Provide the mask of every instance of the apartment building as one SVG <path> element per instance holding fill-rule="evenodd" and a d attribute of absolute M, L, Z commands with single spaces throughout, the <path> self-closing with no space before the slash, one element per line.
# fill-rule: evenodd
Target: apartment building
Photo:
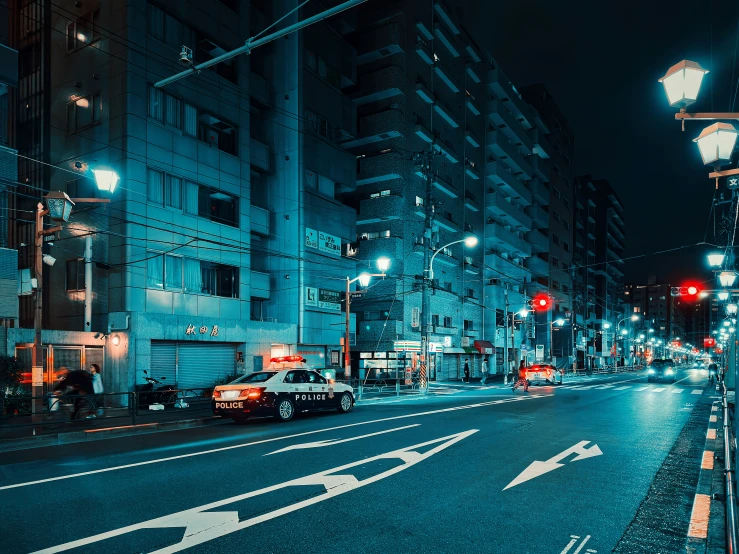
<path fill-rule="evenodd" d="M 514 315 L 528 305 L 532 270 L 523 262 L 533 255 L 529 234 L 535 228 L 527 209 L 548 204 L 549 159 L 552 151 L 544 136 L 550 132 L 543 121 L 525 101 L 494 60 L 464 28 L 464 14 L 442 2 L 429 3 L 376 1 L 360 7 L 357 39 L 359 84 L 353 96 L 358 112 L 358 136 L 343 145 L 357 157 L 357 256 L 365 265 L 383 254 L 392 260 L 391 276 L 372 286 L 354 306 L 357 317 L 357 365 L 367 373 L 403 367 L 420 345 L 421 287 L 424 248 L 436 253 L 431 295 L 431 378 L 459 378 L 466 357 L 475 373 L 486 355 L 492 371 L 503 372 L 505 351 L 514 365 L 527 350 L 535 329 L 529 319 Z M 433 229 L 430 237 L 423 236 L 427 209 L 432 211 Z M 479 238 L 478 246 L 468 250 L 460 240 L 472 234 Z M 430 164 L 431 203 L 427 202 L 425 164 Z"/>
<path fill-rule="evenodd" d="M 529 208 L 534 228 L 529 235 L 533 251 L 528 263 L 533 273 L 530 290 L 551 295 L 553 305 L 551 310 L 536 315 L 536 330 L 542 337 L 545 350 L 559 367 L 571 366 L 573 361 L 572 268 L 574 249 L 574 193 L 575 189 L 574 152 L 574 134 L 565 117 L 544 85 L 536 84 L 521 89 L 522 96 L 535 110 L 543 128 L 536 129 L 533 135 L 539 143 L 538 148 L 548 156 L 548 185 L 541 192 L 541 203 L 537 202 Z M 543 202 L 548 190 L 548 198 Z"/>
<path fill-rule="evenodd" d="M 44 338 L 48 367 L 83 367 L 94 361 L 103 365 L 107 390 L 129 390 L 148 370 L 183 388 L 207 386 L 238 371 L 258 370 L 274 355 L 302 353 L 317 367 L 339 366 L 342 279 L 354 271 L 354 262 L 341 257 L 348 243 L 354 240 L 354 212 L 337 198 L 355 186 L 354 159 L 335 144 L 354 133 L 353 107 L 342 92 L 355 79 L 355 51 L 343 37 L 352 31 L 351 12 L 214 67 L 160 89 L 154 83 L 183 69 L 179 62 L 182 45 L 189 47 L 197 64 L 234 48 L 297 6 L 297 2 L 136 0 L 93 3 L 37 0 L 11 5 L 12 36 L 22 57 L 18 104 L 19 150 L 30 159 L 19 163 L 18 193 L 12 200 L 21 214 L 48 190 L 64 190 L 70 197 L 108 200 L 108 204 L 78 203 L 57 239 L 43 249 L 57 260 L 44 274 Z M 19 250 L 22 267 L 30 267 L 31 226 L 20 224 L 11 229 L 11 246 Z M 97 190 L 90 170 L 105 167 L 120 174 L 120 184 L 111 194 Z M 84 290 L 84 235 L 92 235 L 93 290 Z M 22 344 L 32 342 L 31 329 L 19 329 L 7 342 L 24 356 Z M 21 325 L 32 326 L 32 302 L 21 297 Z M 91 291 L 92 321 L 88 329 L 83 323 L 83 303 Z M 293 14 L 293 20 L 314 14 L 310 7 Z"/>
<path fill-rule="evenodd" d="M 625 234 L 624 209 L 617 194 L 606 179 L 594 179 L 590 176 L 581 176 L 576 179 L 575 252 L 574 262 L 576 269 L 574 276 L 575 339 L 577 362 L 579 368 L 601 366 L 612 362 L 611 357 L 615 336 L 613 324 L 624 317 L 624 308 L 619 292 L 619 283 L 623 277 L 622 272 Z"/>
<path fill-rule="evenodd" d="M 685 316 L 680 297 L 671 297 L 671 285 L 657 283 L 655 278 L 650 278 L 651 282 L 645 285 L 637 284 L 624 284 L 623 301 L 631 305 L 630 315 L 635 313 L 640 315 L 640 323 L 637 328 L 650 339 L 663 341 L 667 343 L 676 337 L 683 337 L 685 333 Z"/>

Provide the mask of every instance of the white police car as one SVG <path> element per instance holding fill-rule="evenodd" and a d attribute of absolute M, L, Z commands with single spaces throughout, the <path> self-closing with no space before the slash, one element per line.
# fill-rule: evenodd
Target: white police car
<path fill-rule="evenodd" d="M 274 416 L 283 421 L 290 421 L 296 412 L 330 409 L 336 409 L 343 414 L 352 410 L 354 403 L 353 387 L 330 381 L 309 367 L 301 356 L 286 356 L 272 359 L 267 370 L 245 375 L 228 384 L 215 387 L 211 403 L 214 414 L 241 422 L 252 416 Z"/>

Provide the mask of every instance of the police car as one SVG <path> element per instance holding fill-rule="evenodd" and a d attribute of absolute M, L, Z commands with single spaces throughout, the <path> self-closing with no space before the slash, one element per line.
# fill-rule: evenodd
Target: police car
<path fill-rule="evenodd" d="M 353 387 L 336 383 L 327 379 L 309 367 L 301 356 L 285 356 L 272 359 L 266 370 L 242 376 L 228 384 L 215 387 L 211 405 L 214 414 L 241 422 L 252 416 L 274 416 L 283 421 L 290 421 L 296 412 L 331 409 L 344 413 L 351 411 L 354 404 Z"/>

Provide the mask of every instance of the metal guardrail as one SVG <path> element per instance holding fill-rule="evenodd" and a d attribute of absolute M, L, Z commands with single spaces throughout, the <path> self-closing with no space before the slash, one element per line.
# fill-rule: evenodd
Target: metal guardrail
<path fill-rule="evenodd" d="M 729 423 L 729 413 L 726 384 L 723 382 L 722 391 L 723 436 L 724 440 L 724 459 L 725 493 L 726 497 L 725 504 L 727 553 L 736 554 L 737 542 L 736 497 L 734 487 L 734 481 L 736 469 L 732 468 L 731 429 Z"/>

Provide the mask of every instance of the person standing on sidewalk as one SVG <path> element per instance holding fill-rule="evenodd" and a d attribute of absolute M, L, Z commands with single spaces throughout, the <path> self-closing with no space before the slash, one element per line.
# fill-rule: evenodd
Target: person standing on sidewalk
<path fill-rule="evenodd" d="M 464 370 L 464 382 L 469 383 L 470 377 L 469 359 L 465 357 Z"/>
<path fill-rule="evenodd" d="M 488 367 L 487 358 L 484 358 L 482 363 L 481 370 L 482 375 L 481 384 L 485 386 L 488 373 Z"/>
<path fill-rule="evenodd" d="M 94 395 L 94 401 L 97 408 L 97 415 L 102 417 L 103 413 L 102 406 L 104 402 L 103 392 L 104 394 L 104 388 L 100 371 L 100 366 L 94 363 L 90 365 L 90 372 L 92 376 L 92 382 Z"/>

